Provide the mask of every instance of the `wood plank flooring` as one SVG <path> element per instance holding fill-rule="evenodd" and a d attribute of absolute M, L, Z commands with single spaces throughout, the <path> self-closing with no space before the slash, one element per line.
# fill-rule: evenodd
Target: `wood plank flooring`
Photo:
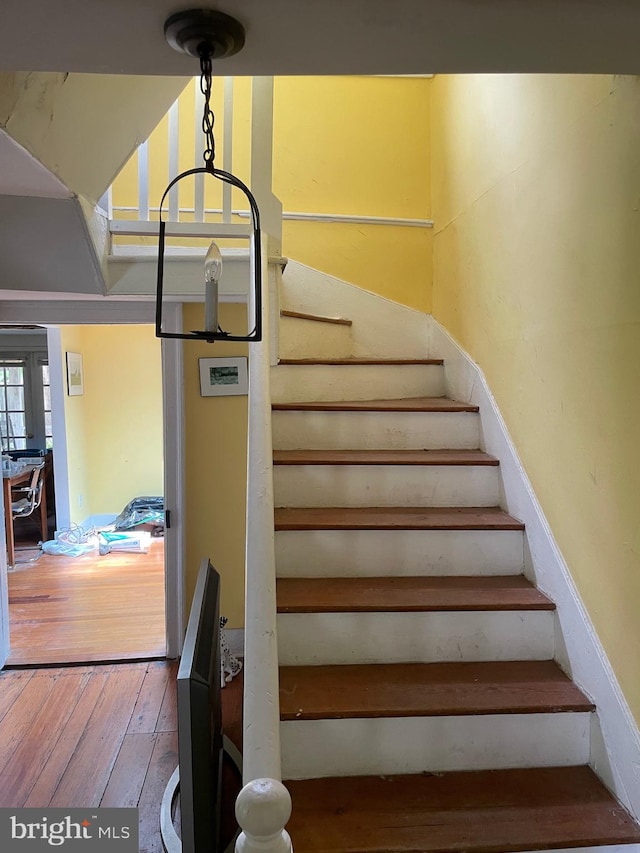
<path fill-rule="evenodd" d="M 468 412 L 475 413 L 479 411 L 479 406 L 454 400 L 444 397 L 419 397 L 417 398 L 409 398 L 385 400 L 353 401 L 335 401 L 285 402 L 273 403 L 271 409 L 281 411 L 294 410 L 313 411 L 398 412 Z"/>
<path fill-rule="evenodd" d="M 339 365 L 343 366 L 358 365 L 443 365 L 443 359 L 421 359 L 401 358 L 397 359 L 389 358 L 370 358 L 350 357 L 352 358 L 330 359 L 300 358 L 293 359 L 291 358 L 279 359 L 278 364 L 283 365 Z"/>
<path fill-rule="evenodd" d="M 165 656 L 164 545 L 163 539 L 153 539 L 148 554 L 112 553 L 101 557 L 94 553 L 78 558 L 44 555 L 35 562 L 27 564 L 8 574 L 11 650 L 8 665 L 37 665 L 126 660 Z"/>
<path fill-rule="evenodd" d="M 394 612 L 412 612 L 478 610 L 555 610 L 555 604 L 535 587 L 523 576 L 422 576 L 414 577 L 393 577 L 278 578 L 276 582 L 277 590 L 277 609 L 279 613 Z"/>
<path fill-rule="evenodd" d="M 585 766 L 398 776 L 328 778 L 286 782 L 295 806 L 287 829 L 294 840 L 296 853 L 335 853 L 367 851 L 436 851 L 440 853 L 459 853 L 471 850 L 475 853 L 504 853 L 511 851 L 633 843 L 640 841 L 640 830 L 628 813 L 612 797 L 589 768 Z"/>
<path fill-rule="evenodd" d="M 159 825 L 160 798 L 177 763 L 176 662 L 163 661 L 25 670 L 6 670 L 0 673 L 0 807 L 79 807 L 139 807 L 141 853 L 162 853 Z M 241 747 L 242 678 L 241 674 L 222 691 L 224 732 Z M 223 804 L 223 835 L 235 832 L 233 805 L 241 782 L 229 774 Z"/>
<path fill-rule="evenodd" d="M 281 720 L 308 720 L 389 717 L 399 717 L 526 713 L 590 712 L 595 707 L 553 661 L 518 661 L 491 662 L 417 663 L 364 665 L 332 665 L 279 667 Z"/>
<path fill-rule="evenodd" d="M 524 530 L 524 524 L 497 507 L 391 507 L 331 507 L 327 508 L 277 507 L 274 512 L 275 530 L 340 529 L 431 529 L 460 530 L 464 529 L 513 530 Z"/>
<path fill-rule="evenodd" d="M 456 466 L 498 466 L 499 462 L 497 458 L 479 450 L 402 450 L 275 450 L 273 454 L 274 465 L 359 465 Z"/>

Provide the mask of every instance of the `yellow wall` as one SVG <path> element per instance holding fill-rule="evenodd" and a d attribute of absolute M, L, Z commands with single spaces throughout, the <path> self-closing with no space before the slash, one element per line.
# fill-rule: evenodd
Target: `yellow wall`
<path fill-rule="evenodd" d="M 430 219 L 430 172 L 428 159 L 430 128 L 430 79 L 359 77 L 279 77 L 275 82 L 273 189 L 287 211 Z M 422 228 L 353 224 L 333 224 L 287 221 L 283 223 L 283 254 L 396 301 L 427 312 L 431 306 L 431 259 L 432 231 Z"/>
<path fill-rule="evenodd" d="M 70 497 L 72 521 L 81 522 L 93 514 L 119 513 L 130 500 L 138 496 L 163 494 L 162 382 L 161 373 L 160 345 L 152 326 L 113 325 L 62 327 L 63 360 L 66 349 L 83 355 L 84 391 L 83 396 L 65 397 L 65 414 L 67 422 L 67 449 L 69 461 Z"/>
<path fill-rule="evenodd" d="M 435 77 L 433 89 L 434 314 L 483 368 L 537 495 L 636 719 L 640 722 L 640 619 L 640 454 L 637 437 L 640 420 L 640 287 L 639 150 L 640 78 L 497 76 Z"/>
<path fill-rule="evenodd" d="M 431 80 L 419 78 L 339 77 L 275 77 L 274 108 L 273 189 L 286 211 L 369 216 L 427 219 L 431 217 L 429 160 Z M 284 220 L 282 254 L 419 310 L 431 310 L 432 230 L 424 228 Z M 233 172 L 249 183 L 250 79 L 235 79 Z M 165 117 L 150 140 L 150 203 L 157 206 L 167 182 L 167 121 Z M 180 168 L 186 169 L 194 166 L 194 90 L 192 85 L 180 96 Z M 137 156 L 132 157 L 114 184 L 113 202 L 116 207 L 137 205 Z M 216 114 L 216 164 L 222 165 L 223 147 L 222 80 L 214 84 L 214 110 Z M 193 186 L 187 178 L 181 184 L 180 205 L 193 206 Z M 206 207 L 220 207 L 221 194 L 207 190 Z M 234 199 L 234 206 L 246 208 L 239 193 Z M 134 213 L 115 213 L 122 218 L 136 217 Z M 132 242 L 131 238 L 116 238 L 116 242 Z M 155 243 L 155 239 L 143 238 L 142 242 Z M 201 111 L 201 95 L 196 110 Z"/>
<path fill-rule="evenodd" d="M 198 570 L 202 559 L 208 556 L 221 575 L 221 613 L 229 618 L 229 628 L 243 627 L 244 621 L 244 573 L 246 486 L 247 396 L 200 397 L 199 358 L 247 356 L 247 345 L 242 343 L 208 343 L 191 342 L 184 345 L 184 393 L 185 397 L 186 491 L 185 525 L 187 546 L 186 567 L 186 601 L 188 605 L 192 597 Z M 238 304 L 221 304 L 220 323 L 224 329 L 240 331 L 246 327 L 246 306 Z M 203 305 L 184 305 L 184 329 L 194 329 L 203 327 Z"/>
<path fill-rule="evenodd" d="M 89 491 L 90 456 L 87 441 L 86 412 L 86 398 L 82 395 L 69 397 L 65 386 L 64 403 L 68 466 L 67 471 L 70 501 L 70 522 L 79 525 L 92 513 L 89 504 Z M 83 328 L 76 326 L 66 326 L 61 328 L 62 370 L 66 383 L 66 352 L 82 352 L 84 343 Z M 56 469 L 56 478 L 65 474 Z M 54 448 L 54 465 L 55 463 L 55 446 Z"/>

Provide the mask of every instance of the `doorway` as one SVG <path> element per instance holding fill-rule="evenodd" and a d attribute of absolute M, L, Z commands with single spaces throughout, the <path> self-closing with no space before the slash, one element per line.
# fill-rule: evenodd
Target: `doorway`
<path fill-rule="evenodd" d="M 162 405 L 158 406 L 159 422 L 156 444 L 163 453 L 162 424 L 164 420 L 164 448 L 170 447 L 169 458 L 165 457 L 164 493 L 166 506 L 171 508 L 174 523 L 165 540 L 154 538 L 146 554 L 128 553 L 108 554 L 101 562 L 88 556 L 72 557 L 43 555 L 29 571 L 38 588 L 25 589 L 25 573 L 9 575 L 12 604 L 21 603 L 24 613 L 30 606 L 39 610 L 48 626 L 63 626 L 68 615 L 65 632 L 83 623 L 93 631 L 93 640 L 73 658 L 25 659 L 20 652 L 21 628 L 14 626 L 10 664 L 26 664 L 126 659 L 166 655 L 174 658 L 179 652 L 182 633 L 182 560 L 177 558 L 183 549 L 180 520 L 181 449 L 180 402 L 181 348 L 162 346 Z M 99 503 L 92 506 L 91 489 L 73 482 L 74 468 L 78 464 L 80 438 L 69 409 L 68 389 L 65 373 L 65 353 L 82 347 L 73 344 L 73 330 L 77 322 L 98 322 L 94 336 L 103 338 L 102 332 L 118 330 L 113 324 L 119 306 L 110 303 L 108 319 L 101 316 L 100 306 L 84 306 L 84 316 L 67 325 L 48 328 L 53 434 L 56 478 L 57 530 L 92 517 L 98 526 L 107 521 Z M 97 379 L 101 392 L 99 411 L 93 414 L 103 429 L 104 451 L 98 460 L 104 482 L 117 480 L 115 453 L 108 449 L 105 412 L 114 411 L 117 444 L 122 435 L 123 417 L 133 430 L 144 431 L 144 444 L 153 455 L 148 429 L 141 423 L 141 410 L 123 405 L 119 394 L 111 397 L 104 378 L 115 369 L 101 343 L 94 342 L 104 355 L 103 374 Z M 136 306 L 129 303 L 120 307 L 127 313 L 126 321 L 117 325 L 130 340 L 133 322 L 150 320 L 148 306 Z M 121 345 L 132 384 L 131 371 L 140 370 L 140 361 L 129 341 Z M 125 616 L 128 608 L 132 613 L 128 628 L 114 628 L 113 616 Z M 34 642 L 37 620 L 27 613 L 23 620 Z M 124 462 L 131 470 L 143 453 L 133 451 Z M 70 587 L 78 589 L 82 607 L 67 598 Z M 61 427 L 68 440 L 61 442 L 57 435 Z M 68 313 L 78 315 L 79 306 L 76 302 Z M 174 311 L 176 321 L 181 324 L 181 311 Z M 74 442 L 66 434 L 76 429 Z M 107 641 L 102 646 L 94 640 L 98 637 Z M 162 483 L 152 491 L 163 493 Z M 162 630 L 158 640 L 158 624 Z M 42 626 L 36 628 L 44 636 Z"/>
<path fill-rule="evenodd" d="M 160 344 L 150 325 L 70 325 L 59 329 L 62 350 L 49 353 L 49 362 L 62 361 L 65 382 L 49 396 L 56 409 L 56 423 L 65 427 L 56 431 L 53 458 L 58 493 L 67 493 L 58 521 L 56 541 L 45 544 L 45 553 L 38 549 L 38 527 L 26 561 L 18 545 L 9 577 L 9 614 L 13 640 L 9 664 L 73 663 L 164 656 L 165 640 L 163 543 L 157 533 L 163 531 L 162 499 L 163 487 L 162 388 Z M 155 511 L 123 513 L 130 501 L 147 501 L 152 497 Z M 15 518 L 14 527 L 29 531 L 29 519 Z M 66 448 L 66 466 L 60 466 L 56 449 Z M 116 518 L 120 537 L 111 542 Z M 40 387 L 40 409 L 45 398 Z M 22 368 L 6 368 L 9 373 Z"/>

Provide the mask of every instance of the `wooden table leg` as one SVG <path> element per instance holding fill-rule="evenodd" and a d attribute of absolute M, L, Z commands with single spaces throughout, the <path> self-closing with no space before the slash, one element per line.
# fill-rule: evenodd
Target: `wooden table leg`
<path fill-rule="evenodd" d="M 10 477 L 3 477 L 4 510 L 6 539 L 7 559 L 8 566 L 13 566 L 15 563 L 15 544 L 12 512 L 11 489 Z"/>

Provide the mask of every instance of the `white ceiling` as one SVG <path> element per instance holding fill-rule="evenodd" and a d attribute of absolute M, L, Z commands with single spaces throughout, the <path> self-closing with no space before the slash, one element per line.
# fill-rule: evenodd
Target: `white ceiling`
<path fill-rule="evenodd" d="M 163 38 L 164 19 L 176 10 L 203 5 L 235 15 L 247 28 L 245 50 L 221 63 L 225 74 L 413 74 L 437 72 L 525 72 L 640 73 L 640 3 L 635 0 L 226 0 L 193 2 L 178 0 L 35 0 L 2 0 L 0 7 L 0 70 L 91 72 L 141 74 L 193 75 L 195 60 L 172 52 Z"/>

